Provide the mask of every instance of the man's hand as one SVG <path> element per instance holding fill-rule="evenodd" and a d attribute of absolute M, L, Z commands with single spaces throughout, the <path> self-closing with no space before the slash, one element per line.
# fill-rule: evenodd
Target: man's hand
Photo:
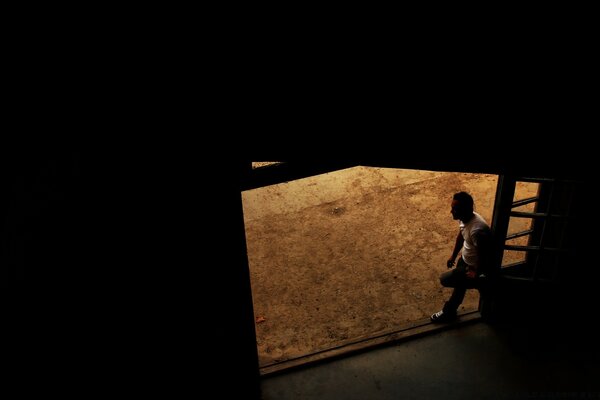
<path fill-rule="evenodd" d="M 447 261 L 447 268 L 449 268 L 449 269 L 453 267 L 455 263 L 455 262 L 453 258 L 449 258 Z"/>

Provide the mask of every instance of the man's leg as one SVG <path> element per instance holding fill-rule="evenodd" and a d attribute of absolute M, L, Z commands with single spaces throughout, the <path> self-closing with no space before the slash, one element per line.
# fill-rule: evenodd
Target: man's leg
<path fill-rule="evenodd" d="M 458 308 L 464 299 L 468 285 L 466 274 L 466 265 L 462 259 L 459 259 L 456 269 L 443 273 L 440 277 L 440 283 L 445 287 L 453 287 L 454 289 L 450 298 L 444 305 L 443 310 L 443 319 L 451 319 L 455 317 L 457 312 Z M 437 318 L 442 321 L 442 318 Z M 432 321 L 434 319 L 432 315 Z"/>
<path fill-rule="evenodd" d="M 458 308 L 464 299 L 467 289 L 464 287 L 455 287 L 449 300 L 445 302 L 443 309 L 444 314 L 456 315 Z"/>

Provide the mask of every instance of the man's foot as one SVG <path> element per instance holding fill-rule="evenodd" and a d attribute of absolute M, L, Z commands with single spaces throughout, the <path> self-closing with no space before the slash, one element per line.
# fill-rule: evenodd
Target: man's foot
<path fill-rule="evenodd" d="M 444 323 L 453 321 L 457 317 L 455 313 L 445 313 L 443 310 L 432 314 L 430 318 L 432 322 Z"/>

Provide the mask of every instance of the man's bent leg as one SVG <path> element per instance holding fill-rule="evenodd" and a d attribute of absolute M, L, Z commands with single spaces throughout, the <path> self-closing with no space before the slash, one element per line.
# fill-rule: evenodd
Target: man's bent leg
<path fill-rule="evenodd" d="M 460 305 L 464 299 L 466 291 L 469 286 L 469 280 L 466 276 L 466 265 L 462 259 L 460 259 L 455 269 L 444 273 L 440 276 L 440 283 L 445 287 L 453 287 L 454 289 L 450 299 L 445 304 L 442 311 L 449 317 L 455 316 Z"/>
<path fill-rule="evenodd" d="M 455 269 L 444 273 L 440 275 L 440 282 L 442 286 L 447 287 L 455 287 L 463 282 L 465 273 L 463 270 Z"/>
<path fill-rule="evenodd" d="M 443 310 L 445 314 L 456 315 L 458 308 L 464 299 L 467 288 L 458 286 L 454 288 L 453 292 L 449 300 L 444 304 Z"/>
<path fill-rule="evenodd" d="M 466 265 L 462 259 L 460 259 L 455 269 L 444 273 L 440 277 L 440 283 L 445 287 L 453 287 L 454 289 L 450 299 L 445 304 L 442 311 L 433 314 L 430 318 L 432 322 L 449 322 L 455 319 L 458 307 L 462 302 L 465 296 L 467 288 Z"/>

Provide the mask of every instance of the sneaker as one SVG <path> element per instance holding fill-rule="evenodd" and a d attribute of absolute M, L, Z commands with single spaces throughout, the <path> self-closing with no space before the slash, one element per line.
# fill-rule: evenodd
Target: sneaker
<path fill-rule="evenodd" d="M 449 322 L 455 319 L 456 318 L 456 314 L 444 313 L 444 311 L 443 310 L 432 314 L 430 318 L 432 322 L 438 322 L 442 323 Z"/>

